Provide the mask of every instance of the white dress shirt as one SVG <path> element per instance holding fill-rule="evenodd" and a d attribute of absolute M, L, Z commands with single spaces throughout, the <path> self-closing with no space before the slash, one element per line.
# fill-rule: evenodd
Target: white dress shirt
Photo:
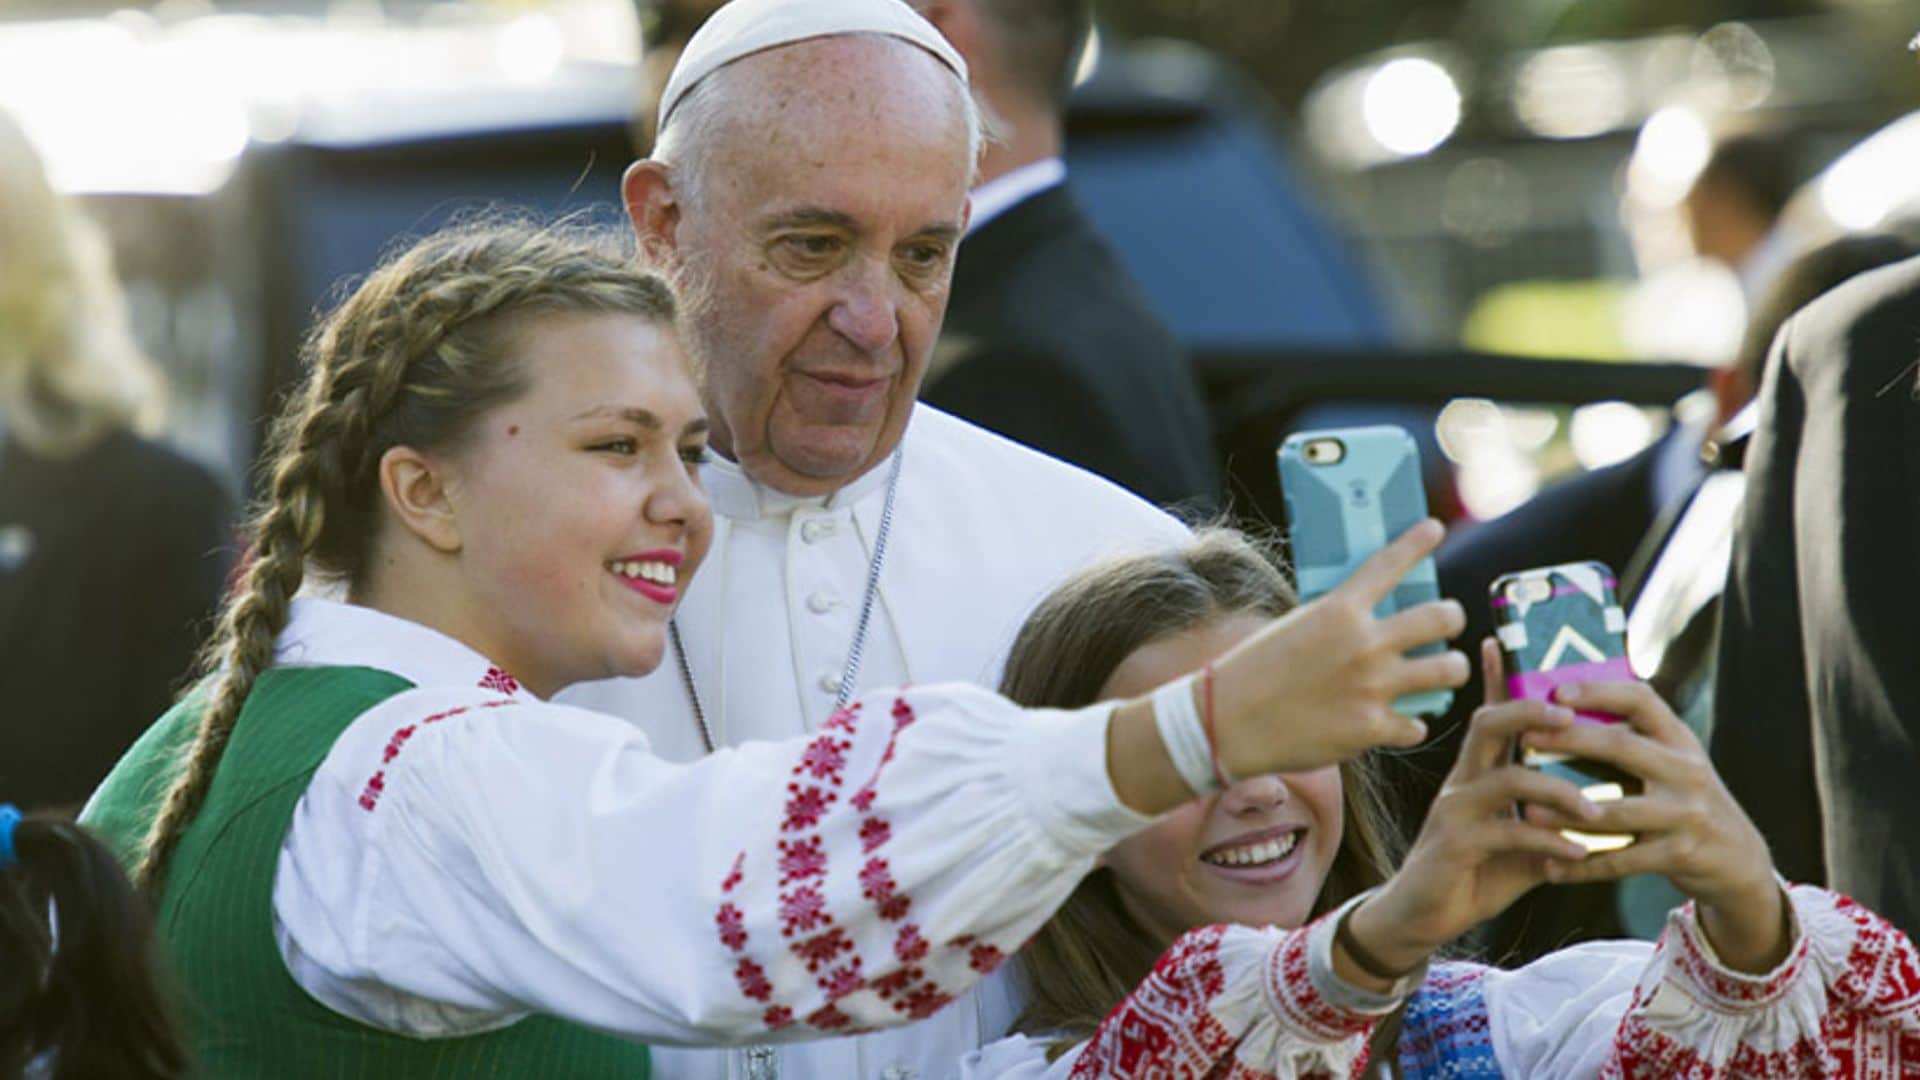
<path fill-rule="evenodd" d="M 971 192 L 971 211 L 967 232 L 971 234 L 1015 206 L 1040 193 L 1065 182 L 1067 175 L 1065 164 L 1060 157 L 1048 157 L 1018 167 L 982 184 Z"/>
<path fill-rule="evenodd" d="M 277 864 L 273 901 L 277 946 L 295 982 L 330 1009 L 380 1030 L 429 1039 L 488 1031 L 540 1013 L 649 1043 L 733 1044 L 816 1038 L 824 1031 L 898 1025 L 964 993 L 1029 938 L 1104 850 L 1146 823 L 1118 802 L 1104 771 L 1108 707 L 1030 713 L 965 684 L 872 693 L 817 735 L 730 749 L 685 766 L 654 757 L 642 730 L 619 718 L 538 700 L 468 647 L 431 629 L 374 610 L 317 598 L 299 598 L 280 640 L 276 664 L 376 667 L 414 684 L 355 718 L 330 750 L 297 806 Z"/>
<path fill-rule="evenodd" d="M 1175 546 L 1191 539 L 1187 528 L 1117 485 L 920 404 L 903 439 L 903 462 L 894 520 L 859 679 L 860 687 L 966 682 L 996 686 L 1013 636 L 1035 604 L 1066 577 L 1105 555 Z M 732 463 L 716 460 L 702 471 L 717 516 L 713 550 L 683 597 L 677 616 L 700 697 L 721 744 L 793 738 L 818 728 L 830 715 L 859 609 L 885 495 L 888 468 L 884 463 L 827 499 L 793 499 L 756 484 Z M 1019 1006 L 1007 984 L 999 979 L 917 1025 L 867 1036 L 779 1047 L 777 1066 L 782 1080 L 925 1080 L 946 1074 L 961 1055 L 1002 1034 Z M 705 753 L 679 669 L 671 658 L 652 676 L 575 687 L 560 698 L 631 719 L 644 729 L 657 754 L 689 762 Z M 655 1055 L 659 1073 L 677 1080 L 740 1080 L 748 1075 L 742 1051 L 663 1051 Z"/>

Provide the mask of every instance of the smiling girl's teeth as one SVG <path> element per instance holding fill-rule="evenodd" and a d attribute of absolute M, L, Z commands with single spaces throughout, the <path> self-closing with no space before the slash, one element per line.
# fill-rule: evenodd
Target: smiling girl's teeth
<path fill-rule="evenodd" d="M 639 561 L 616 561 L 610 564 L 610 569 L 617 574 L 630 578 L 635 578 L 670 587 L 676 584 L 677 576 L 676 568 L 666 562 L 658 561 Z"/>
<path fill-rule="evenodd" d="M 1239 867 L 1261 865 L 1277 861 L 1291 853 L 1300 835 L 1298 831 L 1292 831 L 1279 838 L 1259 843 L 1232 848 L 1202 856 L 1203 860 L 1216 865 Z"/>

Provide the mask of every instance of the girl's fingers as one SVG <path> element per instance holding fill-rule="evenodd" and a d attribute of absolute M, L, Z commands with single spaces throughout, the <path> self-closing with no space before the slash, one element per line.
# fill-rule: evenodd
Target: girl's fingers
<path fill-rule="evenodd" d="M 1656 835 L 1678 831 L 1689 824 L 1686 811 L 1667 799 L 1645 796 L 1631 796 L 1625 798 L 1598 803 L 1599 813 L 1591 818 L 1574 818 L 1555 808 L 1541 807 L 1540 824 L 1556 828 L 1572 828 L 1587 832 L 1617 834 Z"/>
<path fill-rule="evenodd" d="M 1482 774 L 1509 761 L 1513 739 L 1530 732 L 1547 733 L 1560 731 L 1574 726 L 1574 713 L 1566 708 L 1538 701 L 1520 701 L 1485 706 L 1475 711 L 1461 749 L 1455 774 L 1463 779 Z"/>
<path fill-rule="evenodd" d="M 1415 566 L 1438 547 L 1445 534 L 1439 521 L 1429 518 L 1417 523 L 1361 564 L 1352 575 L 1329 595 L 1345 594 L 1356 601 L 1361 610 L 1371 611 L 1377 607 Z"/>
<path fill-rule="evenodd" d="M 1448 598 L 1419 604 L 1382 619 L 1379 624 L 1383 642 L 1395 652 L 1405 652 L 1421 646 L 1451 640 L 1465 628 L 1465 611 L 1458 602 Z"/>
<path fill-rule="evenodd" d="M 1547 807 L 1575 821 L 1584 823 L 1596 820 L 1601 808 L 1584 797 L 1576 786 L 1569 781 L 1518 765 L 1508 765 L 1493 770 L 1456 790 L 1462 810 L 1476 820 L 1498 816 L 1517 803 Z"/>
<path fill-rule="evenodd" d="M 1639 842 L 1618 850 L 1588 855 L 1577 861 L 1555 864 L 1547 869 L 1548 879 L 1556 883 L 1571 884 L 1611 880 L 1641 874 L 1664 872 L 1677 847 L 1675 839 L 1662 837 Z"/>
<path fill-rule="evenodd" d="M 1639 733 L 1623 723 L 1586 723 L 1582 722 L 1551 731 L 1528 734 L 1525 743 L 1529 748 L 1594 760 L 1613 765 L 1650 783 L 1685 783 L 1687 767 L 1683 758 L 1673 750 Z"/>
<path fill-rule="evenodd" d="M 1505 679 L 1503 655 L 1496 639 L 1490 636 L 1482 639 L 1480 645 L 1483 685 L 1483 702 L 1488 705 L 1497 705 L 1509 699 Z"/>
<path fill-rule="evenodd" d="M 1634 730 L 1648 738 L 1667 746 L 1678 747 L 1698 745 L 1691 733 L 1649 684 L 1636 681 L 1606 681 L 1561 686 L 1556 693 L 1556 701 L 1581 710 L 1609 713 L 1619 716 Z"/>
<path fill-rule="evenodd" d="M 1550 880 L 1545 876 L 1547 864 L 1560 860 L 1578 860 L 1586 855 L 1585 849 L 1575 842 L 1564 837 L 1556 830 L 1540 828 L 1515 819 L 1490 819 L 1480 826 L 1474 839 L 1479 849 L 1490 855 L 1530 855 L 1543 857 L 1537 868 L 1540 881 Z"/>
<path fill-rule="evenodd" d="M 1393 697 L 1441 688 L 1456 689 L 1465 684 L 1470 675 L 1470 666 L 1464 654 L 1450 650 L 1440 654 L 1401 660 L 1388 684 Z"/>

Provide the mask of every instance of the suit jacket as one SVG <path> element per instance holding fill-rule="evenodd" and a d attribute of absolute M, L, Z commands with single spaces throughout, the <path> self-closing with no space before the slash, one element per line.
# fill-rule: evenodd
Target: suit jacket
<path fill-rule="evenodd" d="M 50 460 L 31 455 L 16 442 L 0 448 L 0 799 L 31 807 L 77 809 L 127 747 L 171 703 L 217 603 L 230 561 L 230 501 L 216 480 L 202 468 L 155 444 L 118 431 L 74 458 Z"/>
<path fill-rule="evenodd" d="M 1157 504 L 1194 500 L 1217 506 L 1220 472 L 1198 381 L 1175 339 L 1063 184 L 1016 204 L 968 236 L 960 247 L 942 339 L 922 397 L 931 404 L 1037 449 L 1100 474 Z"/>
<path fill-rule="evenodd" d="M 1920 403 L 1914 399 L 1916 358 L 1920 358 L 1920 258 L 1856 277 L 1802 310 L 1778 335 L 1761 390 L 1759 420 L 1746 461 L 1748 485 L 1725 596 L 1711 750 L 1722 775 L 1770 842 L 1778 869 L 1792 880 L 1829 881 L 1910 932 L 1920 932 L 1920 853 L 1913 826 L 1920 821 Z"/>

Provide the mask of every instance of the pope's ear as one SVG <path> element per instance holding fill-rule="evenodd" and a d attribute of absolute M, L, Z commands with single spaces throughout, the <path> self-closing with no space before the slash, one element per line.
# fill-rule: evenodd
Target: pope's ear
<path fill-rule="evenodd" d="M 677 250 L 681 207 L 668 164 L 651 159 L 635 161 L 627 168 L 622 181 L 623 199 L 642 254 L 648 262 L 659 266 Z"/>
<path fill-rule="evenodd" d="M 403 529 L 436 551 L 446 554 L 458 553 L 462 545 L 458 519 L 448 488 L 447 464 L 405 446 L 395 446 L 386 451 L 380 459 L 378 473 L 382 495 L 388 510 Z"/>

